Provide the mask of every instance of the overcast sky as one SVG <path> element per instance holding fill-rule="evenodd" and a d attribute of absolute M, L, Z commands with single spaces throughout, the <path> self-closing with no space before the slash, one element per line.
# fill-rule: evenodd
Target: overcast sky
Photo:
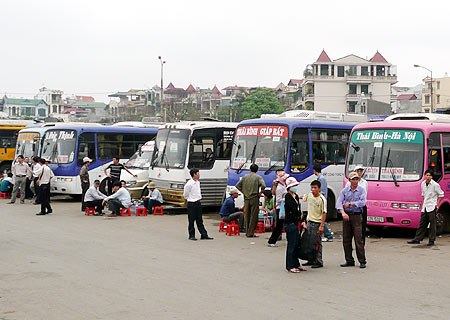
<path fill-rule="evenodd" d="M 126 0 L 67 0 L 2 0 L 0 24 L 0 95 L 6 93 L 11 96 L 32 96 L 42 86 L 62 90 L 67 94 L 93 95 L 103 101 L 108 93 L 136 88 L 146 88 L 160 83 L 160 54 L 166 62 L 164 69 L 164 87 L 171 81 L 177 87 L 186 88 L 191 82 L 195 87 L 212 88 L 215 84 L 221 89 L 229 85 L 274 87 L 280 82 L 287 83 L 290 78 L 301 78 L 306 65 L 315 61 L 324 48 L 332 60 L 351 54 L 370 59 L 377 50 L 391 63 L 397 66 L 398 85 L 416 85 L 429 73 L 424 69 L 414 68 L 412 64 L 420 64 L 432 70 L 434 77 L 440 77 L 450 70 L 450 25 L 448 13 L 450 5 L 445 1 L 340 1 L 307 1 L 183 0 L 148 1 Z"/>

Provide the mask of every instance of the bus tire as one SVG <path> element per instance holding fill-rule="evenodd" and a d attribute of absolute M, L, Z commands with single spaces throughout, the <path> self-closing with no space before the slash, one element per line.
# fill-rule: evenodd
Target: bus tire
<path fill-rule="evenodd" d="M 11 162 L 2 162 L 0 166 L 0 173 L 3 174 L 6 170 L 11 168 Z"/>
<path fill-rule="evenodd" d="M 436 214 L 436 233 L 439 235 L 450 231 L 449 221 L 450 221 L 449 217 L 450 215 L 450 206 L 448 203 L 444 203 L 438 210 Z"/>
<path fill-rule="evenodd" d="M 336 220 L 334 219 L 338 219 L 338 216 L 336 208 L 335 209 L 336 203 L 335 196 L 331 190 L 328 190 L 327 201 L 327 220 L 331 219 Z"/>
<path fill-rule="evenodd" d="M 108 178 L 106 178 L 102 180 L 99 187 L 100 192 L 101 192 L 106 195 L 108 194 L 107 191 L 107 186 Z"/>

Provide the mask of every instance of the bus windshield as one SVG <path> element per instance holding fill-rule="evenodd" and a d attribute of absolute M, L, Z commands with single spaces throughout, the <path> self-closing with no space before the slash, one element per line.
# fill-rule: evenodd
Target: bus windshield
<path fill-rule="evenodd" d="M 30 157 L 39 154 L 39 148 L 40 134 L 36 132 L 22 132 L 18 134 L 16 151 L 16 155 L 22 155 L 26 157 Z"/>
<path fill-rule="evenodd" d="M 346 176 L 354 169 L 356 165 L 362 165 L 365 169 L 365 179 L 376 181 L 416 181 L 420 179 L 423 171 L 424 155 L 424 140 L 423 133 L 417 130 L 387 129 L 378 129 L 374 130 L 356 130 L 352 133 L 348 156 Z"/>
<path fill-rule="evenodd" d="M 156 167 L 160 167 L 168 169 L 171 168 L 175 168 L 179 169 L 184 168 L 187 154 L 188 141 L 190 134 L 190 130 L 169 128 L 158 129 L 158 133 L 156 139 L 155 148 L 152 165 Z"/>
<path fill-rule="evenodd" d="M 154 141 L 151 141 L 151 144 L 147 143 L 141 147 L 139 149 L 126 163 L 125 166 L 130 169 L 147 169 L 150 167 L 152 155 L 153 155 L 154 147 Z"/>
<path fill-rule="evenodd" d="M 62 164 L 71 163 L 75 158 L 76 135 L 76 131 L 72 130 L 50 130 L 45 133 L 42 150 L 41 157 L 46 159 L 53 163 Z"/>
<path fill-rule="evenodd" d="M 243 169 L 248 170 L 251 163 L 255 163 L 263 170 L 281 168 L 285 168 L 287 150 L 288 132 L 288 128 L 285 126 L 263 125 L 245 125 L 237 128 L 235 138 L 235 143 L 231 157 L 231 168 L 236 170 Z"/>

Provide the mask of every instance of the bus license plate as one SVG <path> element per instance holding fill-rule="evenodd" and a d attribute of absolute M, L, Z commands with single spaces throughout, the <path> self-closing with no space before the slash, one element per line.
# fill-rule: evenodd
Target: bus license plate
<path fill-rule="evenodd" d="M 368 222 L 374 222 L 383 223 L 384 221 L 384 217 L 370 216 L 368 216 L 367 219 Z"/>

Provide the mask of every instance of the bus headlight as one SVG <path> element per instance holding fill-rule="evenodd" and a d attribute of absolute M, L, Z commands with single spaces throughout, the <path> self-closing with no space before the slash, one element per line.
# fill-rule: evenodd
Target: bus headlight
<path fill-rule="evenodd" d="M 399 204 L 397 203 L 392 203 L 391 206 L 392 208 L 397 209 L 399 208 Z"/>
<path fill-rule="evenodd" d="M 412 210 L 420 210 L 420 204 L 408 204 L 408 208 Z"/>
<path fill-rule="evenodd" d="M 72 182 L 73 178 L 65 178 L 65 181 L 68 182 Z"/>
<path fill-rule="evenodd" d="M 184 189 L 184 184 L 176 183 L 171 183 L 170 185 L 170 189 Z"/>

